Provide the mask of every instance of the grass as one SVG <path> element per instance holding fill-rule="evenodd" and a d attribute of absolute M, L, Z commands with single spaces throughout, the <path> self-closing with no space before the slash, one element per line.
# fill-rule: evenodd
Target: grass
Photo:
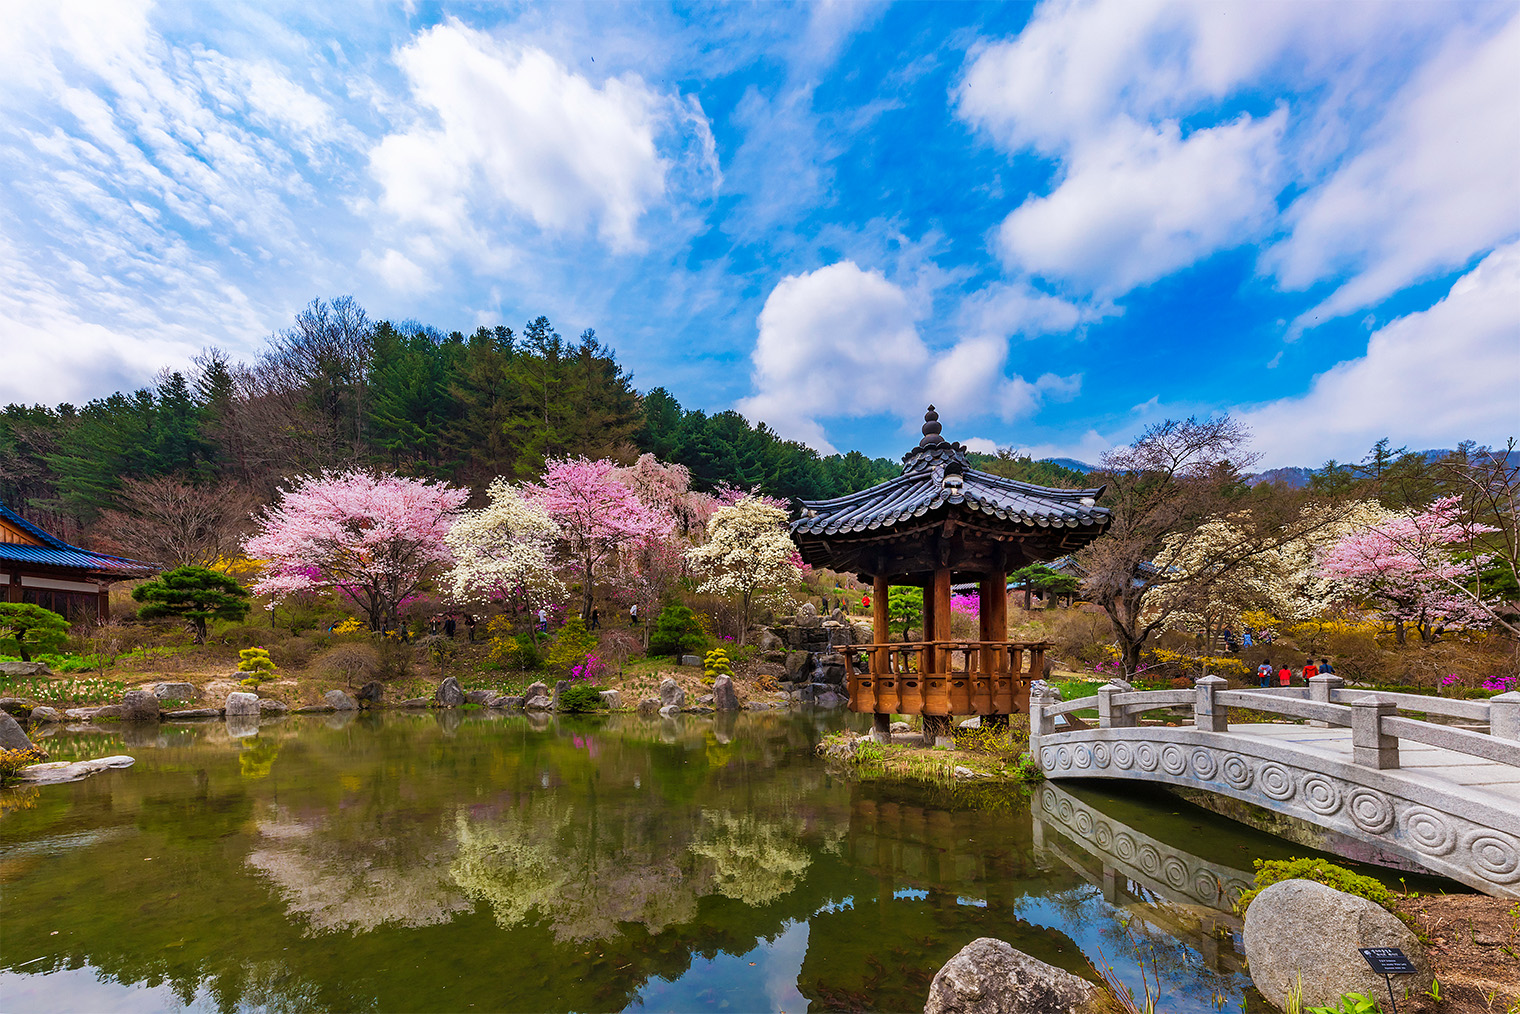
<path fill-rule="evenodd" d="M 0 693 L 35 700 L 47 705 L 70 705 L 119 700 L 127 687 L 123 680 L 98 677 L 79 679 L 50 679 L 43 677 L 28 677 L 0 683 Z"/>

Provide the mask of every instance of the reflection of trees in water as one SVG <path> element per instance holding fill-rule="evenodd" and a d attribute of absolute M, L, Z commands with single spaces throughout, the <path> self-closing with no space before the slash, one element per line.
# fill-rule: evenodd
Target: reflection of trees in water
<path fill-rule="evenodd" d="M 450 881 L 446 868 L 455 851 L 452 841 L 434 824 L 407 823 L 383 830 L 366 820 L 349 817 L 343 810 L 333 810 L 324 818 L 307 822 L 282 814 L 257 823 L 262 845 L 250 852 L 245 862 L 268 878 L 279 891 L 289 916 L 305 919 L 304 935 L 343 931 L 365 932 L 386 924 L 415 927 L 445 923 L 471 906 Z"/>
<path fill-rule="evenodd" d="M 625 807 L 609 814 L 591 798 L 579 809 L 556 794 L 536 796 L 491 823 L 473 821 L 462 812 L 455 818 L 459 852 L 448 872 L 471 899 L 488 903 L 499 925 L 508 929 L 525 921 L 534 910 L 549 923 L 559 942 L 609 939 L 619 935 L 619 923 L 640 923 L 652 935 L 696 917 L 697 897 L 695 872 L 670 839 L 683 837 L 683 828 L 670 826 L 669 815 Z"/>
<path fill-rule="evenodd" d="M 799 844 L 793 831 L 779 824 L 758 819 L 750 813 L 703 809 L 702 826 L 695 840 L 687 848 L 713 863 L 713 883 L 719 893 L 752 906 L 764 905 L 790 892 L 809 867 L 811 860 L 806 850 Z"/>

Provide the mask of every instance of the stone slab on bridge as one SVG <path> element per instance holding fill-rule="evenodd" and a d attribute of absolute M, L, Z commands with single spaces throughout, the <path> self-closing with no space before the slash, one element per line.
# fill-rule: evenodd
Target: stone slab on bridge
<path fill-rule="evenodd" d="M 1239 800 L 1365 844 L 1371 850 L 1497 896 L 1520 898 L 1520 694 L 1509 694 L 1482 703 L 1346 690 L 1337 680 L 1296 692 L 1230 691 L 1223 680 L 1206 676 L 1195 690 L 1137 692 L 1125 687 L 1104 687 L 1096 697 L 1058 704 L 1042 699 L 1032 705 L 1032 750 L 1048 778 L 1112 778 L 1147 781 Z M 1227 723 L 1230 707 L 1307 719 L 1309 724 L 1269 722 Z M 1099 726 L 1057 733 L 1054 718 L 1088 708 L 1099 710 Z M 1155 710 L 1191 707 L 1193 721 L 1187 725 L 1142 724 L 1137 716 Z M 1465 727 L 1428 721 L 1431 715 L 1464 723 Z"/>

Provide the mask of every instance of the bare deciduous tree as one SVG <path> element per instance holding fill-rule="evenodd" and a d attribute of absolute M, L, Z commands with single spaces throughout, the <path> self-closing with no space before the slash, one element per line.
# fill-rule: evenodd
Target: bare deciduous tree
<path fill-rule="evenodd" d="M 145 479 L 123 479 L 119 499 L 120 509 L 103 511 L 95 534 L 125 555 L 158 563 L 170 568 L 187 565 L 211 567 L 238 554 L 240 541 L 253 527 L 251 516 L 257 500 L 238 484 L 224 483 L 212 488 L 192 485 L 172 476 L 158 476 Z"/>

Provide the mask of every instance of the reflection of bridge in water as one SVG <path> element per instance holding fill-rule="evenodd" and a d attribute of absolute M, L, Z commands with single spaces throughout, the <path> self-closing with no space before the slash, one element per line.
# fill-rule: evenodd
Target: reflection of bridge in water
<path fill-rule="evenodd" d="M 1197 947 L 1211 967 L 1221 971 L 1244 972 L 1244 963 L 1229 941 L 1242 927 L 1233 907 L 1242 893 L 1253 886 L 1253 873 L 1206 860 L 1148 835 L 1107 814 L 1055 784 L 1047 783 L 1035 793 L 1032 805 L 1035 850 L 1052 855 L 1100 887 L 1105 901 L 1117 907 L 1142 906 L 1142 918 Z"/>
<path fill-rule="evenodd" d="M 1225 814 L 1311 826 L 1333 834 L 1315 846 L 1345 853 L 1342 842 L 1359 843 L 1358 859 L 1387 864 L 1409 863 L 1496 896 L 1520 898 L 1520 693 L 1510 692 L 1482 702 L 1345 689 L 1340 678 L 1316 677 L 1307 689 L 1228 690 L 1226 680 L 1207 676 L 1192 690 L 1134 692 L 1111 684 L 1094 696 L 1064 703 L 1033 701 L 1031 749 L 1049 779 L 1112 778 L 1155 782 L 1252 805 Z M 1191 726 L 1141 725 L 1140 714 L 1177 707 L 1191 709 Z M 1307 720 L 1307 724 L 1227 722 L 1229 707 Z M 1095 707 L 1099 726 L 1056 733 L 1055 717 Z M 1425 716 L 1441 717 L 1458 724 L 1436 724 Z"/>

